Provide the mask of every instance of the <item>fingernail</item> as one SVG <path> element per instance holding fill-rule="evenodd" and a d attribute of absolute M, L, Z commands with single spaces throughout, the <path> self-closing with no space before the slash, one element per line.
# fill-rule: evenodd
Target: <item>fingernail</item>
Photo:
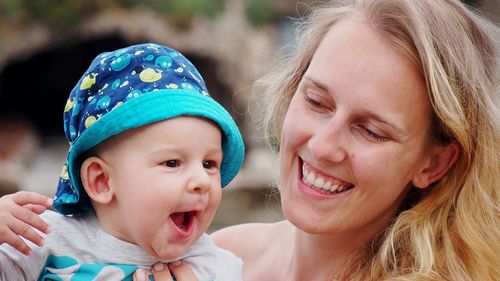
<path fill-rule="evenodd" d="M 53 204 L 53 199 L 51 199 L 49 198 L 48 202 L 49 206 L 52 206 Z"/>
<path fill-rule="evenodd" d="M 49 226 L 51 225 L 47 226 L 45 234 L 46 232 L 47 234 L 51 232 L 51 226 Z"/>
<path fill-rule="evenodd" d="M 176 267 L 182 264 L 183 262 L 179 260 L 180 261 L 175 261 L 169 264 L 170 265 L 174 267 Z"/>
<path fill-rule="evenodd" d="M 154 270 L 158 272 L 158 271 L 162 271 L 166 268 L 165 267 L 163 263 L 158 263 L 154 265 L 153 268 Z"/>
<path fill-rule="evenodd" d="M 41 238 L 38 244 L 38 246 L 42 247 L 44 245 L 45 241 L 45 239 L 43 238 Z"/>
<path fill-rule="evenodd" d="M 136 281 L 147 281 L 148 277 L 146 272 L 142 269 L 139 269 L 134 272 L 134 273 Z"/>

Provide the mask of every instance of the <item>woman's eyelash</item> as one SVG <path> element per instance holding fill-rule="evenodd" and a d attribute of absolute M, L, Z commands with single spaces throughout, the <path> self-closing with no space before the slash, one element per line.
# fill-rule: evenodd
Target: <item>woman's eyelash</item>
<path fill-rule="evenodd" d="M 310 97 L 315 95 L 313 94 L 311 94 L 305 93 L 304 98 L 307 103 L 311 106 L 315 108 L 323 110 L 324 109 L 329 109 L 329 105 L 322 100 L 322 99 L 315 97 Z"/>
<path fill-rule="evenodd" d="M 389 138 L 382 136 L 379 135 L 370 130 L 365 127 L 361 127 L 364 132 L 371 138 L 375 140 L 380 142 L 384 142 L 388 140 L 389 140 Z"/>
<path fill-rule="evenodd" d="M 322 107 L 322 104 L 319 102 L 309 97 L 306 97 L 306 101 L 313 106 L 318 107 Z"/>

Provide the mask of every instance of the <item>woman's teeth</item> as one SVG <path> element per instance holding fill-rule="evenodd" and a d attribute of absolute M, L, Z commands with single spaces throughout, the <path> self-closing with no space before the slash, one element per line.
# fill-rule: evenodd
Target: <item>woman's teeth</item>
<path fill-rule="evenodd" d="M 343 191 L 349 189 L 348 186 L 345 186 L 341 184 L 335 183 L 334 183 L 332 179 L 326 179 L 326 180 L 321 176 L 308 171 L 307 170 L 303 164 L 302 168 L 303 176 L 302 181 L 311 187 L 317 189 L 325 191 L 333 192 L 337 192 L 338 193 Z"/>

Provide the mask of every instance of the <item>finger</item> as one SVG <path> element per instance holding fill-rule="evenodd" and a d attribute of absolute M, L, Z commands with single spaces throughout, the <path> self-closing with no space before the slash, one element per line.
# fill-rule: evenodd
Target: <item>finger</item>
<path fill-rule="evenodd" d="M 51 198 L 32 192 L 24 191 L 20 191 L 13 194 L 12 193 L 12 198 L 15 203 L 19 205 L 33 204 L 40 205 L 48 207 L 52 206 L 53 202 Z"/>
<path fill-rule="evenodd" d="M 168 265 L 170 269 L 170 270 L 175 277 L 177 281 L 198 281 L 198 280 L 193 271 L 190 265 L 184 262 L 180 261 L 176 261 L 176 262 L 171 263 Z"/>
<path fill-rule="evenodd" d="M 28 204 L 27 205 L 23 205 L 23 207 L 27 209 L 32 211 L 33 212 L 38 215 L 43 213 L 48 207 L 42 205 Z"/>
<path fill-rule="evenodd" d="M 134 272 L 133 277 L 133 281 L 148 281 L 149 279 L 148 273 L 144 269 L 140 268 Z"/>
<path fill-rule="evenodd" d="M 22 221 L 15 219 L 13 221 L 9 223 L 8 227 L 12 230 L 12 232 L 23 237 L 28 240 L 39 246 L 43 246 L 44 240 L 44 238 L 39 234 L 29 225 Z"/>
<path fill-rule="evenodd" d="M 34 212 L 27 208 L 21 207 L 17 207 L 12 210 L 12 215 L 19 220 L 45 233 L 49 233 L 50 231 L 50 226 Z M 18 230 L 20 226 L 21 225 L 17 225 Z M 20 235 L 22 233 L 16 232 Z"/>
<path fill-rule="evenodd" d="M 2 239 L 4 242 L 25 255 L 30 255 L 31 251 L 30 247 L 17 235 L 9 229 L 6 231 L 0 231 L 0 232 L 3 237 Z"/>
<path fill-rule="evenodd" d="M 155 281 L 173 281 L 173 278 L 170 272 L 169 268 L 162 263 L 156 263 L 152 268 L 152 273 Z M 182 279 L 176 278 L 177 281 L 185 281 Z"/>

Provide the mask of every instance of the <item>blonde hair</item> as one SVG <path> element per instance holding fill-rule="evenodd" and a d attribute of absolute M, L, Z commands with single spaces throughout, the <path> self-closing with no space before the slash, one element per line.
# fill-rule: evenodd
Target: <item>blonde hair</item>
<path fill-rule="evenodd" d="M 457 162 L 446 175 L 416 201 L 409 203 L 407 208 L 397 214 L 391 226 L 347 264 L 342 280 L 500 280 L 500 235 L 498 190 L 500 183 L 499 58 L 499 29 L 457 0 L 359 0 L 340 3 L 330 3 L 314 9 L 299 25 L 297 48 L 291 56 L 282 60 L 275 70 L 257 82 L 257 90 L 262 88 L 263 129 L 271 147 L 278 149 L 283 121 L 291 99 L 318 45 L 326 32 L 337 22 L 354 14 L 361 15 L 394 47 L 403 52 L 418 68 L 425 79 L 433 111 L 433 139 L 442 143 L 455 141 L 460 145 L 461 151 Z"/>

